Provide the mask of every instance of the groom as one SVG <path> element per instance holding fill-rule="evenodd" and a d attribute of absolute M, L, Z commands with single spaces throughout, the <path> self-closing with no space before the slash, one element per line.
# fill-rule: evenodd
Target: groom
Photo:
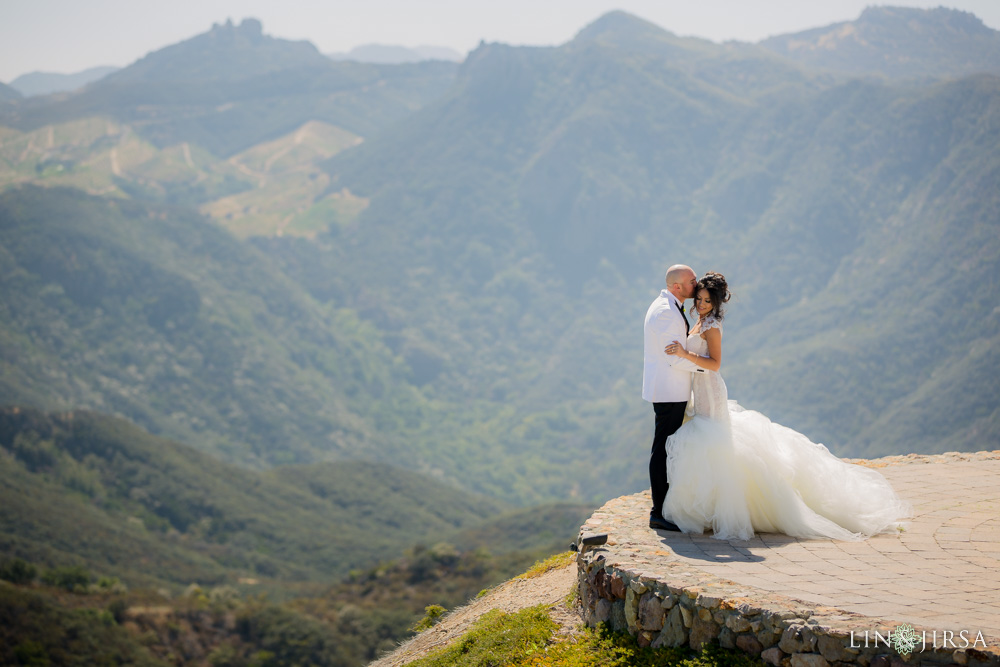
<path fill-rule="evenodd" d="M 674 340 L 686 342 L 689 328 L 683 305 L 685 300 L 694 296 L 697 283 L 696 273 L 686 265 L 673 265 L 666 271 L 666 287 L 650 306 L 646 314 L 644 330 L 644 364 L 642 398 L 654 404 L 655 430 L 649 466 L 652 501 L 649 524 L 650 528 L 674 531 L 681 530 L 673 523 L 662 516 L 662 505 L 669 486 L 667 478 L 665 442 L 682 424 L 687 401 L 691 392 L 692 373 L 705 371 L 688 360 L 665 353 L 664 348 Z"/>

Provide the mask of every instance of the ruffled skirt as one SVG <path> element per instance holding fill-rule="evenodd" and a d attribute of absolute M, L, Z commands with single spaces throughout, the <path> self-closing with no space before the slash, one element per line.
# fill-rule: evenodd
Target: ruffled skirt
<path fill-rule="evenodd" d="M 896 530 L 901 520 L 910 515 L 910 507 L 900 499 L 886 479 L 877 471 L 842 461 L 821 444 L 814 443 L 800 433 L 772 422 L 759 412 L 744 409 L 729 400 L 730 425 L 698 415 L 687 422 L 667 441 L 667 469 L 669 488 L 662 511 L 685 532 L 701 533 L 709 527 L 716 538 L 749 540 L 755 532 L 779 533 L 802 538 L 830 538 L 840 540 L 858 540 L 877 533 Z"/>

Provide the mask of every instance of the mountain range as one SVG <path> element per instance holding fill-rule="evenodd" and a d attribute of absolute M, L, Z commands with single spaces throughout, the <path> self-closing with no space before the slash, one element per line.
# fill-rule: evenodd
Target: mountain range
<path fill-rule="evenodd" d="M 996 131 L 998 79 L 990 74 L 920 85 L 809 73 L 761 48 L 682 39 L 623 13 L 605 16 L 559 49 L 521 49 L 489 44 L 469 54 L 450 96 L 418 112 L 407 128 L 383 134 L 328 163 L 332 177 L 372 202 L 349 235 L 339 229 L 322 264 L 362 285 L 365 305 L 383 326 L 399 326 L 415 317 L 443 323 L 424 336 L 468 394 L 490 402 L 496 375 L 519 378 L 517 396 L 533 406 L 602 403 L 639 385 L 634 329 L 665 265 L 684 257 L 699 270 L 714 268 L 729 274 L 739 299 L 731 308 L 726 374 L 733 396 L 847 454 L 978 448 L 998 435 L 991 343 L 983 343 L 983 358 L 960 345 L 929 354 L 940 339 L 922 324 L 930 312 L 947 313 L 954 295 L 941 277 L 960 266 L 963 280 L 988 286 L 996 273 Z M 948 331 L 956 339 L 993 340 L 997 300 L 987 297 Z M 927 425 L 928 405 L 945 387 L 966 387 L 955 409 L 965 417 Z M 339 299 L 357 298 L 348 284 L 330 278 L 309 284 L 337 285 Z M 460 308 L 480 299 L 497 305 L 472 317 Z M 633 434 L 629 425 L 613 420 L 597 432 Z M 419 277 L 419 286 L 403 304 L 394 295 Z M 634 403 L 627 420 L 639 423 L 642 406 Z M 887 300 L 870 298 L 883 288 Z"/>
<path fill-rule="evenodd" d="M 603 16 L 558 48 L 482 44 L 463 61 L 386 65 L 331 61 L 309 44 L 267 37 L 257 21 L 220 25 L 69 94 L 0 103 L 0 350 L 0 402 L 52 411 L 93 410 L 129 419 L 155 436 L 177 440 L 228 463 L 257 469 L 350 460 L 393 464 L 516 506 L 567 498 L 585 504 L 645 486 L 644 456 L 651 426 L 648 407 L 639 399 L 641 318 L 673 261 L 725 272 L 737 296 L 726 318 L 724 374 L 733 397 L 849 456 L 991 448 L 998 441 L 998 216 L 1000 80 L 991 68 L 996 33 L 961 12 L 879 9 L 831 31 L 865 36 L 862 42 L 813 32 L 756 45 L 683 38 L 622 11 Z M 961 44 L 978 55 L 950 60 L 934 55 Z M 919 77 L 897 63 L 936 59 Z"/>
<path fill-rule="evenodd" d="M 58 96 L 31 97 L 0 111 L 0 125 L 24 131 L 95 116 L 106 117 L 129 125 L 134 132 L 161 149 L 187 141 L 224 158 L 292 131 L 309 121 L 325 121 L 364 137 L 398 121 L 445 92 L 452 82 L 457 64 L 444 62 L 390 65 L 330 61 L 308 42 L 293 42 L 264 35 L 260 22 L 249 18 L 238 25 L 218 24 L 205 34 L 155 52 L 75 92 Z"/>
<path fill-rule="evenodd" d="M 876 74 L 891 78 L 923 79 L 945 77 L 965 76 L 986 72 L 1000 75 L 1000 34 L 982 23 L 974 14 L 940 7 L 928 10 L 883 6 L 866 8 L 857 20 L 835 24 L 798 33 L 778 36 L 763 40 L 760 45 L 805 66 L 861 76 Z"/>
<path fill-rule="evenodd" d="M 68 74 L 45 72 L 32 72 L 19 76 L 10 83 L 10 87 L 16 90 L 25 97 L 71 91 L 75 90 L 100 79 L 120 68 L 109 66 L 99 66 Z"/>
<path fill-rule="evenodd" d="M 110 66 L 99 66 L 68 74 L 36 71 L 20 75 L 8 85 L 0 83 L 0 99 L 35 96 L 74 91 L 116 72 L 121 68 Z M 431 60 L 458 62 L 464 58 L 461 53 L 447 47 L 421 46 L 412 48 L 393 45 L 369 44 L 356 47 L 347 52 L 325 54 L 329 59 L 337 61 L 347 60 L 364 63 L 389 64 L 414 63 Z M 234 28 L 231 23 L 225 26 L 214 25 L 213 31 L 220 33 L 231 31 L 246 38 L 263 38 L 261 23 L 251 19 Z M 214 54 L 207 53 L 204 58 L 211 60 Z M 268 60 L 268 67 L 274 62 Z"/>
<path fill-rule="evenodd" d="M 444 470 L 451 479 L 515 499 L 528 487 L 555 498 L 594 484 L 593 462 L 569 452 L 614 453 L 592 494 L 641 485 L 643 475 L 626 462 L 645 429 L 641 402 L 635 402 L 634 321 L 657 286 L 672 236 L 693 266 L 725 268 L 738 291 L 726 374 L 734 395 L 847 454 L 970 447 L 997 428 L 987 380 L 969 386 L 966 419 L 946 420 L 936 429 L 887 426 L 916 423 L 927 408 L 917 398 L 972 377 L 960 347 L 935 356 L 928 367 L 908 361 L 933 345 L 932 336 L 910 338 L 903 355 L 880 351 L 892 329 L 913 330 L 923 311 L 895 306 L 880 318 L 865 302 L 844 313 L 842 281 L 884 282 L 925 296 L 932 311 L 945 309 L 949 296 L 924 278 L 959 260 L 952 248 L 991 248 L 994 76 L 985 73 L 954 81 L 895 83 L 807 69 L 760 46 L 682 38 L 623 12 L 603 16 L 564 46 L 538 49 L 484 44 L 461 65 L 377 66 L 330 62 L 309 45 L 267 38 L 256 21 L 226 25 L 148 57 L 64 100 L 23 100 L 7 115 L 9 162 L 30 165 L 7 180 L 59 183 L 135 199 L 134 209 L 23 190 L 11 194 L 8 233 L 41 235 L 38 255 L 15 252 L 11 261 L 50 287 L 47 253 L 76 244 L 58 207 L 79 209 L 72 233 L 93 235 L 95 249 L 126 240 L 109 222 L 143 231 L 122 257 L 136 252 L 188 283 L 202 302 L 191 323 L 235 300 L 233 291 L 281 286 L 299 296 L 265 297 L 254 326 L 230 326 L 247 339 L 290 317 L 259 349 L 274 351 L 252 387 L 289 387 L 259 409 L 252 392 L 229 408 L 202 398 L 213 383 L 203 368 L 171 390 L 150 367 L 124 376 L 110 357 L 85 371 L 55 343 L 12 366 L 9 399 L 63 408 L 81 405 L 131 416 L 146 428 L 255 465 L 352 454 L 390 459 L 412 442 L 420 470 Z M 298 101 L 330 99 L 322 81 L 359 75 L 353 108 L 381 108 L 387 97 L 370 93 L 370 75 L 412 97 L 377 123 L 353 124 L 339 112 L 318 121 L 316 104 L 296 105 L 294 116 L 228 116 L 235 106 L 269 106 L 281 91 L 320 90 L 318 98 L 299 91 Z M 204 269 L 184 258 L 196 248 L 180 242 L 174 255 L 139 250 L 206 236 L 208 228 L 182 211 L 143 208 L 150 199 L 195 206 L 252 243 L 254 250 L 211 236 L 220 277 L 249 262 L 262 281 L 232 280 L 208 308 L 201 294 L 211 292 Z M 136 122 L 135 113 L 149 108 L 149 84 L 174 81 L 215 99 L 178 121 L 168 95 L 150 123 Z M 141 311 L 99 311 L 121 333 L 101 336 L 119 350 L 145 340 L 155 305 Z M 82 99 L 98 101 L 116 115 L 118 126 L 94 125 L 81 145 L 80 120 L 39 126 L 39 117 L 95 113 Z M 207 321 L 235 322 L 236 312 L 218 313 L 186 335 L 195 359 L 216 363 Z M 55 278 L 72 303 L 79 276 L 111 269 L 99 252 L 78 272 Z M 362 358 L 317 365 L 318 354 L 339 338 Z M 982 281 L 995 266 L 986 251 L 960 261 L 967 275 Z M 921 14 L 941 24 L 941 41 L 974 22 L 934 12 Z M 49 381 L 47 366 L 78 379 L 95 373 L 86 388 Z M 288 356 L 307 321 L 316 352 Z M 27 313 L 46 300 L 18 288 L 5 301 L 22 300 Z M 225 123 L 229 151 L 218 154 L 220 135 L 198 142 L 217 123 Z M 889 263 L 888 246 L 901 258 L 893 275 L 864 268 Z M 126 220 L 165 217 L 178 228 L 133 225 Z M 993 308 L 986 299 L 975 321 L 990 331 Z M 58 310 L 43 322 L 92 317 Z M 349 381 L 344 363 L 372 369 Z M 276 304 L 299 303 L 294 315 L 279 316 Z M 257 79 L 264 61 L 286 68 Z M 381 420 L 404 405 L 413 418 Z M 928 238 L 950 239 L 930 256 Z M 841 326 L 856 332 L 850 341 L 837 342 Z M 847 425 L 837 417 L 846 409 L 860 416 Z M 893 231 L 905 219 L 919 234 Z M 940 267 L 915 276 L 912 264 Z M 101 286 L 86 307 L 106 298 Z"/>

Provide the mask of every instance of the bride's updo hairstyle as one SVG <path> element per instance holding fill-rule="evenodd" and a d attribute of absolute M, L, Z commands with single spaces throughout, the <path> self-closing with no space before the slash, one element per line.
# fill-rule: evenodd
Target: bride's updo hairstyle
<path fill-rule="evenodd" d="M 695 294 L 704 289 L 708 291 L 713 305 L 713 309 L 709 316 L 715 318 L 721 322 L 724 318 L 723 304 L 729 301 L 731 296 L 725 277 L 720 273 L 709 271 L 698 281 Z"/>

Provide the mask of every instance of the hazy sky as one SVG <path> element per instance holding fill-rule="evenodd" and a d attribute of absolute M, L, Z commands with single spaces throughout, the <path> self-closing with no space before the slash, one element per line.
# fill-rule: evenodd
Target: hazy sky
<path fill-rule="evenodd" d="M 765 37 L 853 19 L 868 5 L 885 4 L 920 7 L 944 6 L 973 12 L 989 26 L 1000 30 L 1000 0 L 902 0 L 886 3 L 865 0 L 527 0 L 177 0 L 154 2 L 146 0 L 0 0 L 0 81 L 8 83 L 21 74 L 33 71 L 74 72 L 98 65 L 126 66 L 149 52 L 207 31 L 213 23 L 252 17 L 262 20 L 266 34 L 282 38 L 311 40 L 323 53 L 346 51 L 355 46 L 369 43 L 448 46 L 465 54 L 481 40 L 530 45 L 559 44 L 569 40 L 581 28 L 609 10 L 624 9 L 680 35 L 696 35 L 716 41 L 735 39 L 754 42 Z"/>

